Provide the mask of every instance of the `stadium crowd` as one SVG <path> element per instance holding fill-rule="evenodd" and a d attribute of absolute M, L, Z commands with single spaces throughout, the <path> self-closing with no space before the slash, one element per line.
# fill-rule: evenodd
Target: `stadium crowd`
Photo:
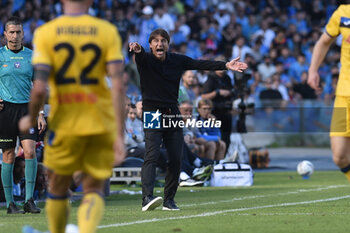
<path fill-rule="evenodd" d="M 133 120 L 139 111 L 137 105 L 141 95 L 139 78 L 133 54 L 128 52 L 128 43 L 137 40 L 144 48 L 149 49 L 148 39 L 151 32 L 157 28 L 163 28 L 168 31 L 172 39 L 170 43 L 170 51 L 185 54 L 195 59 L 209 59 L 213 60 L 219 56 L 227 61 L 239 56 L 241 60 L 249 64 L 249 69 L 245 73 L 247 80 L 246 98 L 259 105 L 261 99 L 280 99 L 291 105 L 297 105 L 299 101 L 308 100 L 319 100 L 327 103 L 334 99 L 336 85 L 339 71 L 340 49 L 341 37 L 331 48 L 320 71 L 321 81 L 321 90 L 316 92 L 306 84 L 308 70 L 314 45 L 320 36 L 327 21 L 340 2 L 336 0 L 250 0 L 244 1 L 234 0 L 96 0 L 89 11 L 90 14 L 108 20 L 117 27 L 123 42 L 123 51 L 125 59 L 125 79 L 129 81 L 127 94 L 130 98 L 132 106 L 126 124 L 130 130 L 127 134 L 126 143 L 130 143 L 132 147 L 138 146 L 142 148 L 142 123 L 137 125 Z M 3 35 L 3 25 L 7 18 L 14 15 L 19 17 L 23 20 L 24 38 L 24 45 L 32 49 L 32 40 L 35 29 L 50 20 L 62 14 L 62 7 L 60 1 L 54 0 L 2 0 L 0 6 L 0 34 Z M 202 96 L 203 87 L 212 74 L 208 72 L 194 71 L 189 74 L 184 73 L 179 95 L 179 103 L 189 101 L 196 107 Z M 194 159 L 194 169 L 211 163 Z M 199 146 L 190 150 L 199 154 L 205 154 L 205 146 Z M 234 86 L 237 74 L 230 72 L 226 72 Z M 228 96 L 223 90 L 215 89 L 222 96 Z M 4 37 L 1 44 L 5 44 Z"/>
<path fill-rule="evenodd" d="M 112 22 L 118 29 L 123 41 L 123 50 L 129 78 L 129 85 L 128 92 L 129 96 L 140 96 L 138 76 L 132 56 L 128 52 L 127 46 L 130 41 L 139 41 L 143 47 L 148 48 L 148 43 L 147 39 L 151 31 L 159 27 L 166 29 L 171 35 L 171 51 L 183 53 L 193 58 L 213 59 L 221 54 L 227 60 L 237 56 L 249 64 L 250 69 L 245 72 L 251 76 L 248 82 L 250 94 L 255 100 L 259 101 L 261 91 L 267 89 L 276 89 L 284 100 L 295 101 L 306 99 L 313 99 L 326 100 L 333 99 L 339 63 L 339 47 L 341 39 L 331 49 L 324 64 L 321 69 L 321 90 L 316 93 L 307 86 L 304 81 L 311 57 L 313 47 L 323 30 L 323 27 L 332 13 L 337 7 L 340 1 L 304 0 L 287 1 L 277 0 L 250 1 L 204 0 L 137 0 L 127 1 L 95 0 L 89 13 Z M 1 1 L 0 13 L 1 17 L 0 33 L 3 34 L 3 23 L 10 15 L 17 15 L 24 21 L 24 45 L 30 48 L 35 29 L 47 21 L 62 14 L 62 8 L 59 1 L 49 0 L 38 0 L 28 1 L 20 0 L 8 1 Z M 200 88 L 207 79 L 208 73 L 195 73 Z M 233 74 L 229 73 L 233 83 Z"/>

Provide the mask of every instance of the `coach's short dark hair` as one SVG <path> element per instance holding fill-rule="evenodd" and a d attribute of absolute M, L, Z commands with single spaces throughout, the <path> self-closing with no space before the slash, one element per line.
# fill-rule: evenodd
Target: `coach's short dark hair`
<path fill-rule="evenodd" d="M 21 25 L 21 26 L 23 25 L 22 21 L 19 17 L 15 16 L 13 16 L 9 17 L 6 21 L 4 27 L 5 25 L 4 29 L 5 31 L 7 30 L 7 26 L 10 25 Z"/>
<path fill-rule="evenodd" d="M 152 40 L 155 39 L 156 36 L 159 35 L 165 38 L 168 42 L 169 44 L 170 42 L 170 37 L 167 31 L 163 29 L 157 29 L 153 31 L 150 35 L 149 39 L 149 43 L 151 43 Z"/>

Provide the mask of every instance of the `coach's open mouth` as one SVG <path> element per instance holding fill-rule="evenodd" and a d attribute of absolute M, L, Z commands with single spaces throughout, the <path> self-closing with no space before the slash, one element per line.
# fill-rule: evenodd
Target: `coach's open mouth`
<path fill-rule="evenodd" d="M 164 49 L 156 49 L 156 54 L 159 55 L 163 55 L 164 53 Z"/>

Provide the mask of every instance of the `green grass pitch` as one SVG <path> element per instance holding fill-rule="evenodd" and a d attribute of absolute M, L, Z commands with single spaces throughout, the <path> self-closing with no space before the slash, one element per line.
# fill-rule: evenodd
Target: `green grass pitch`
<path fill-rule="evenodd" d="M 169 233 L 176 232 L 201 233 L 232 232 L 277 233 L 292 232 L 303 233 L 319 232 L 331 233 L 349 231 L 350 223 L 350 185 L 344 176 L 338 171 L 316 171 L 309 180 L 304 180 L 294 172 L 255 172 L 254 185 L 250 187 L 213 187 L 179 188 L 175 200 L 182 211 L 162 211 L 161 208 L 148 212 L 141 212 L 141 195 L 118 194 L 109 196 L 106 200 L 106 212 L 97 232 L 102 233 L 122 232 L 129 233 Z M 42 231 L 47 230 L 47 223 L 44 213 L 37 215 L 7 215 L 4 206 L 0 210 L 0 233 L 12 233 L 21 232 L 21 228 L 26 224 L 31 225 Z M 79 200 L 72 204 L 70 223 L 76 224 L 76 213 Z M 113 184 L 110 189 L 116 190 L 128 189 L 134 191 L 140 191 L 139 187 L 133 188 Z M 154 194 L 163 195 L 163 189 L 157 187 Z M 39 207 L 44 208 L 44 203 L 39 203 Z"/>

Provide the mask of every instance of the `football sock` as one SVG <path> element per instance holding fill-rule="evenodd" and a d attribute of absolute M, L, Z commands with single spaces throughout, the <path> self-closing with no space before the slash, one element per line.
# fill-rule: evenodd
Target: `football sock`
<path fill-rule="evenodd" d="M 78 220 L 79 232 L 89 233 L 93 233 L 96 232 L 97 225 L 98 225 L 102 218 L 104 212 L 105 202 L 104 204 L 104 199 L 97 193 L 92 192 L 87 194 L 86 194 L 82 200 L 78 210 Z"/>
<path fill-rule="evenodd" d="M 350 181 L 350 165 L 346 166 L 348 167 L 341 168 L 341 170 L 349 181 Z"/>
<path fill-rule="evenodd" d="M 37 170 L 37 159 L 35 158 L 33 159 L 25 159 L 25 182 L 26 192 L 25 201 L 27 201 L 31 198 L 33 197 L 33 193 L 34 191 L 36 178 Z"/>
<path fill-rule="evenodd" d="M 63 233 L 65 232 L 65 228 L 68 221 L 69 213 L 69 195 L 61 196 L 56 196 L 49 193 L 46 202 L 45 208 L 48 221 L 49 229 L 50 233 Z"/>
<path fill-rule="evenodd" d="M 1 175 L 4 191 L 7 207 L 9 207 L 10 202 L 14 202 L 13 195 L 13 172 L 14 164 L 11 164 L 3 162 L 2 164 Z"/>

